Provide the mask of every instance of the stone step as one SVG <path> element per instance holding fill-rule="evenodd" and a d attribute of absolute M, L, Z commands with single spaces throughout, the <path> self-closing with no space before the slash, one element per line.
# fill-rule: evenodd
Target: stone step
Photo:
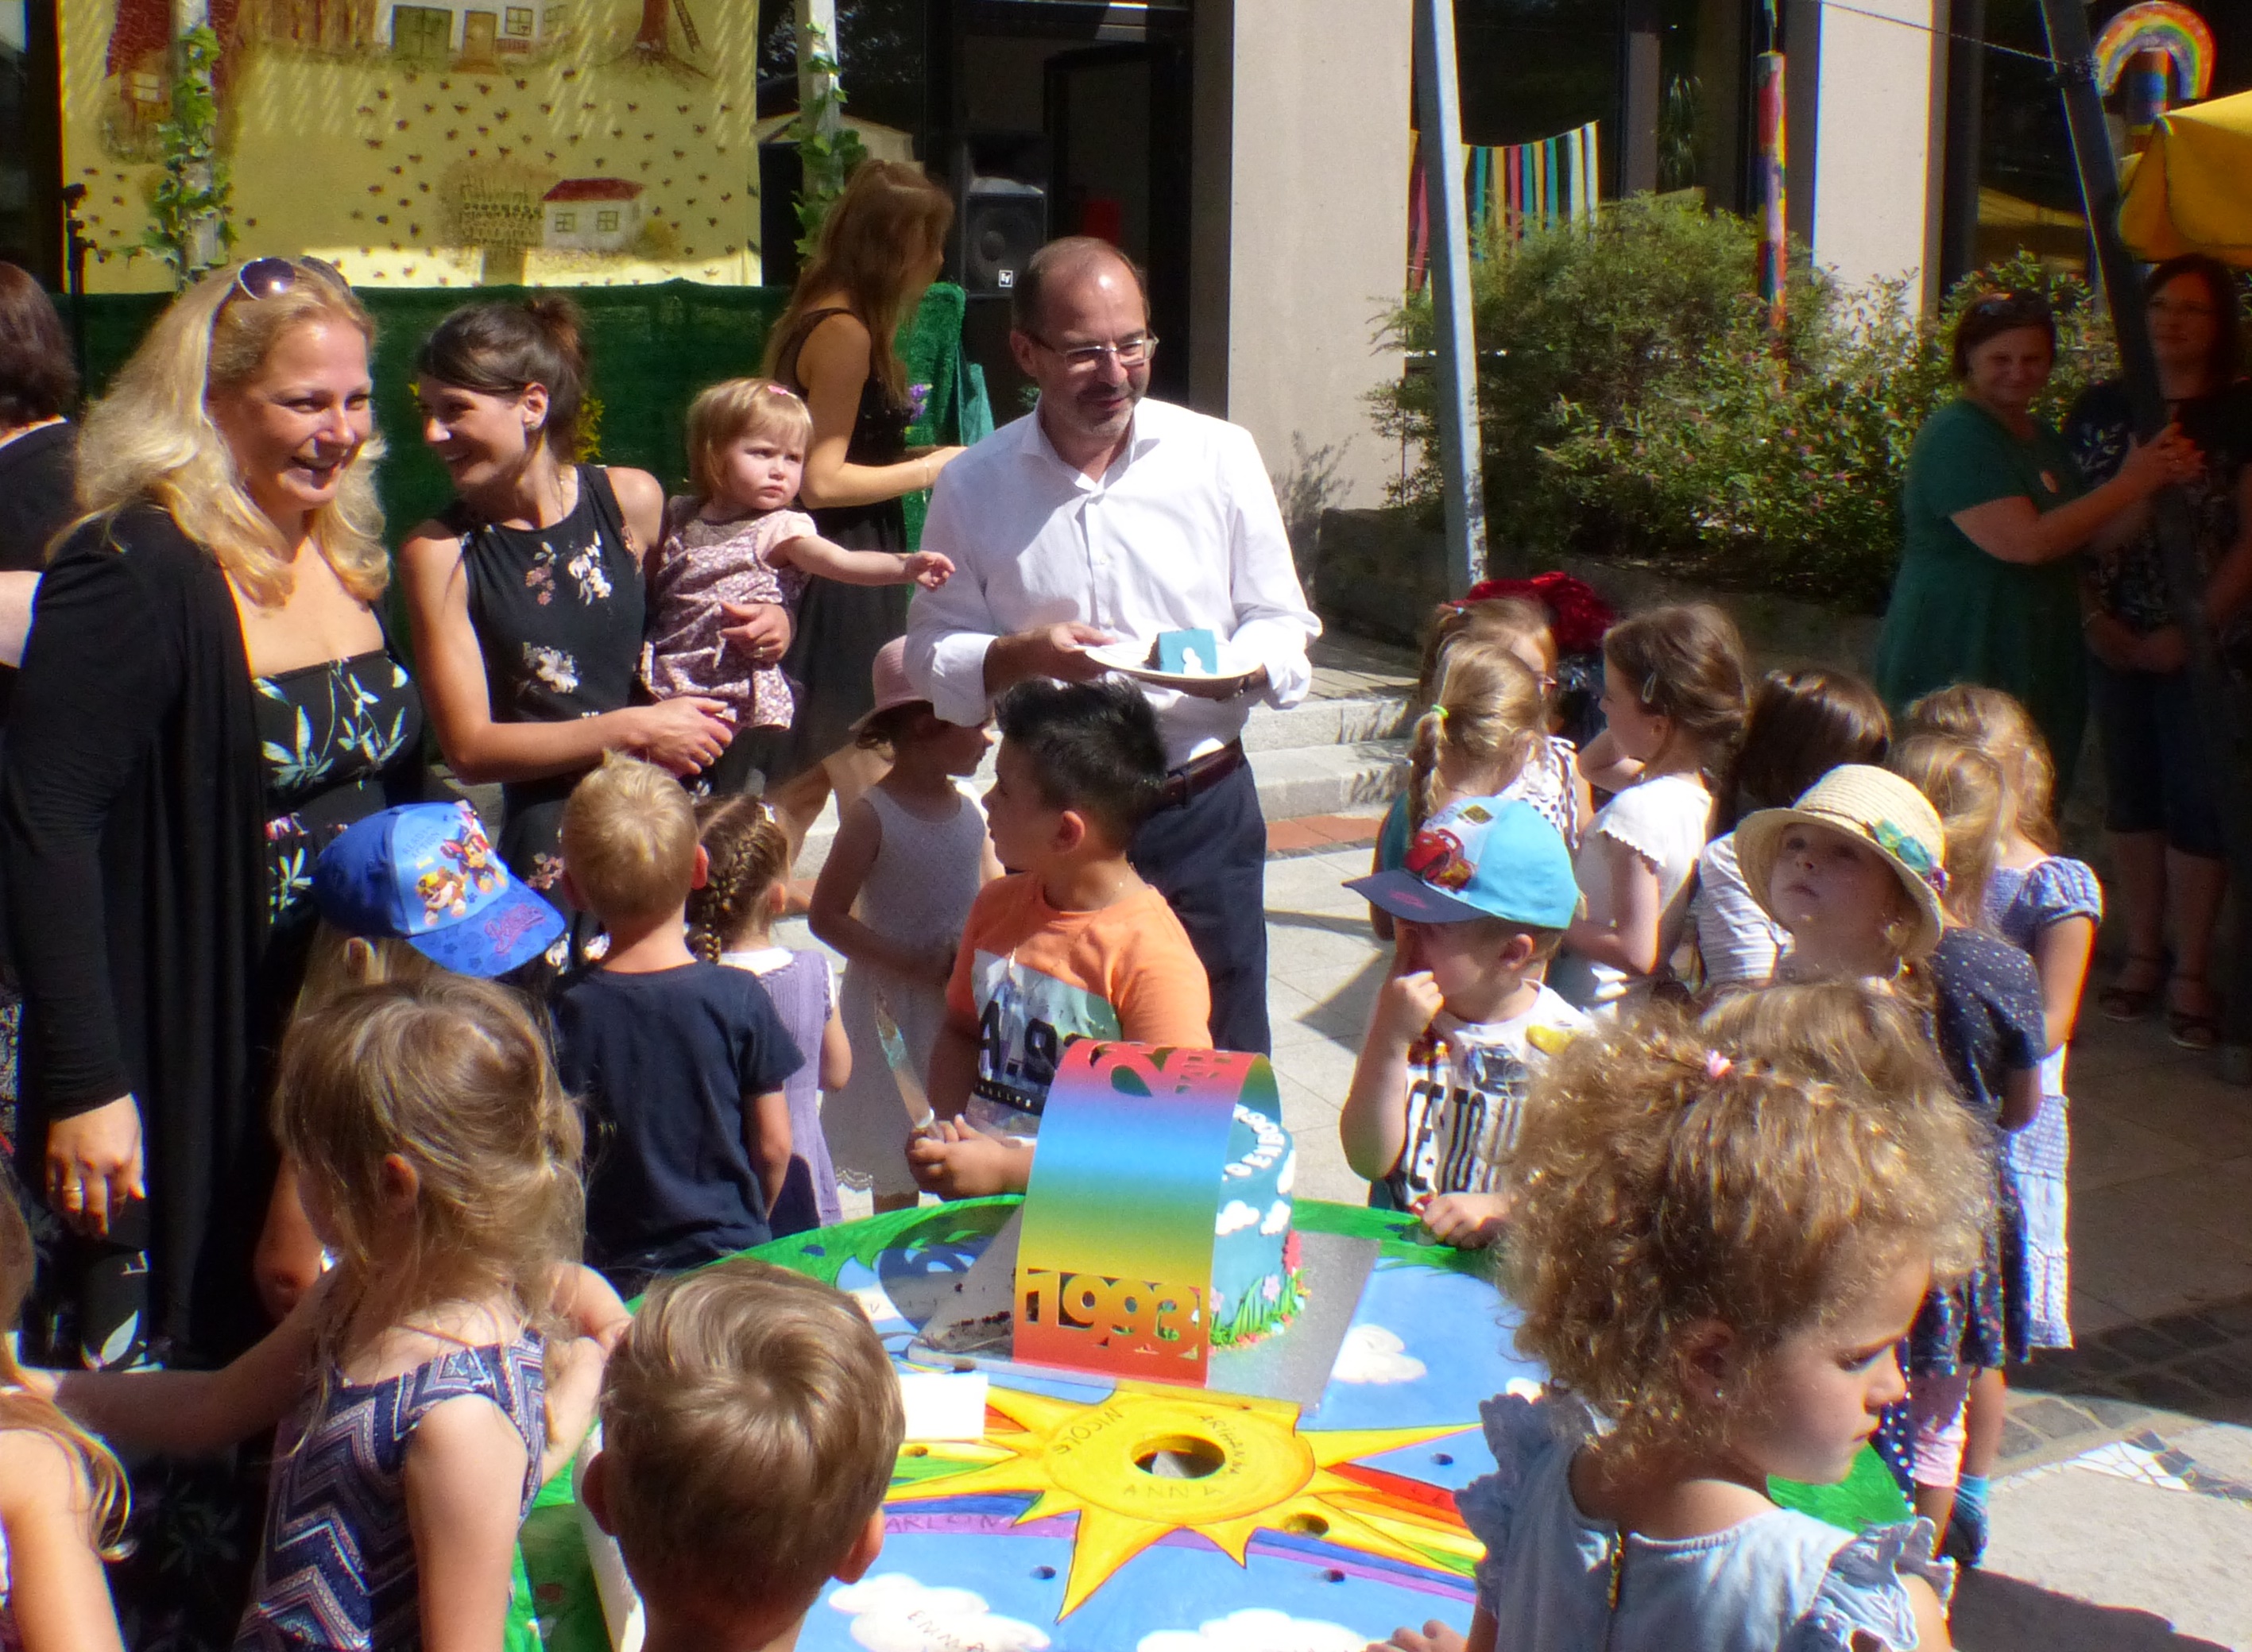
<path fill-rule="evenodd" d="M 1289 712 L 1255 711 L 1244 738 L 1264 814 L 1269 823 L 1300 816 L 1345 814 L 1383 806 L 1405 781 L 1408 744 L 1404 737 L 1357 738 L 1313 744 L 1310 736 L 1322 726 L 1319 715 L 1301 720 L 1299 713 L 1316 710 L 1303 706 Z M 800 882 L 816 878 L 835 836 L 837 816 L 833 800 L 811 828 L 792 876 Z M 1378 726 L 1386 712 L 1353 708 L 1357 703 L 1330 702 L 1329 728 L 1342 731 Z M 1308 736 L 1306 743 L 1255 744 L 1254 732 Z M 990 753 L 985 767 L 970 784 L 980 790 L 991 781 Z M 1405 703 L 1389 712 L 1391 726 L 1398 726 Z"/>
<path fill-rule="evenodd" d="M 1309 699 L 1284 711 L 1263 706 L 1254 709 L 1242 737 L 1248 753 L 1334 746 L 1403 737 L 1408 732 L 1408 700 L 1405 692 Z"/>
<path fill-rule="evenodd" d="M 1244 733 L 1264 814 L 1270 823 L 1302 816 L 1346 814 L 1378 808 L 1388 802 L 1404 781 L 1407 751 L 1408 698 L 1402 692 L 1380 691 L 1308 700 L 1284 711 L 1263 706 L 1254 709 Z M 838 817 L 832 800 L 812 826 L 793 875 L 801 881 L 816 878 L 834 838 Z M 462 788 L 490 823 L 500 819 L 498 786 Z M 992 782 L 991 753 L 969 785 L 980 793 Z"/>

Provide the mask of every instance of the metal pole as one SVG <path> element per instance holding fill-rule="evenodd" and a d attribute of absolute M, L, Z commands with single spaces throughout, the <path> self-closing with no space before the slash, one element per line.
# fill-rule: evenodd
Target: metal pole
<path fill-rule="evenodd" d="M 1453 0 L 1416 0 L 1414 53 L 1420 125 L 1427 157 L 1425 174 L 1429 211 L 1440 454 L 1449 555 L 1449 588 L 1457 595 L 1486 576 L 1486 538 L 1469 252 L 1467 237 Z"/>
<path fill-rule="evenodd" d="M 2222 786 L 2228 857 L 2238 916 L 2232 947 L 2233 966 L 2224 1017 L 2223 1073 L 2235 1083 L 2252 1082 L 2252 772 L 2237 706 L 2205 607 L 2188 503 L 2179 487 L 2167 487 L 2153 496 L 2153 510 L 2168 602 L 2186 637 L 2193 695 L 2207 764 Z M 2110 309 L 2137 434 L 2147 441 L 2170 421 L 2158 381 L 2137 265 L 2120 237 L 2118 168 L 2101 100 L 2082 0 L 2041 0 L 2050 54 L 2056 65 L 2089 224 Z"/>

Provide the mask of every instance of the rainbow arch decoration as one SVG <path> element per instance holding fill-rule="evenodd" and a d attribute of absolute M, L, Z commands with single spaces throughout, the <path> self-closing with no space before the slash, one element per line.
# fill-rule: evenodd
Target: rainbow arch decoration
<path fill-rule="evenodd" d="M 2211 88 L 2216 48 L 2210 27 L 2198 12 L 2175 0 L 2139 0 L 2116 14 L 2103 29 L 2095 45 L 2098 84 L 2107 97 L 2116 90 L 2131 61 L 2144 53 L 2161 53 L 2171 61 L 2173 81 L 2173 102 L 2193 102 L 2205 98 Z"/>

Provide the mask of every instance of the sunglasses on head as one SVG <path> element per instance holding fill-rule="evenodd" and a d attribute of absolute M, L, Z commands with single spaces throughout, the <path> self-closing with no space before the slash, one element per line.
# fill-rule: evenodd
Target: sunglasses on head
<path fill-rule="evenodd" d="M 302 275 L 309 272 L 341 292 L 350 292 L 349 284 L 337 267 L 322 259 L 308 256 L 294 260 L 278 256 L 266 256 L 248 260 L 237 269 L 227 297 L 221 309 L 240 296 L 255 301 L 275 297 L 294 288 Z"/>
<path fill-rule="evenodd" d="M 2052 312 L 2048 302 L 2039 294 L 2024 292 L 2007 292 L 1990 295 L 1977 301 L 1970 308 L 1971 313 L 1984 316 L 2021 316 L 2030 318 L 2046 317 Z"/>

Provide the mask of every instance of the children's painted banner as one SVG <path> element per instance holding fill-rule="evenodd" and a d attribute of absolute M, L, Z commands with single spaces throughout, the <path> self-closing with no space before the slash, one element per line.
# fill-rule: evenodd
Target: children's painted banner
<path fill-rule="evenodd" d="M 1026 1362 L 1178 1383 L 1201 1384 L 1206 1370 L 1214 1234 L 1234 1109 L 1268 1064 L 1255 1055 L 1081 1040 L 1068 1047 L 1050 1088 L 1024 1211 L 1016 1279 L 1015 1357 Z"/>
<path fill-rule="evenodd" d="M 1600 157 L 1598 123 L 1591 121 L 1565 133 L 1523 144 L 1484 147 L 1467 146 L 1462 150 L 1471 257 L 1482 259 L 1491 250 L 1505 250 L 1532 229 L 1568 222 L 1593 223 L 1599 192 Z M 1419 135 L 1411 162 L 1408 291 L 1420 292 L 1427 280 L 1431 255 L 1427 152 Z"/>

